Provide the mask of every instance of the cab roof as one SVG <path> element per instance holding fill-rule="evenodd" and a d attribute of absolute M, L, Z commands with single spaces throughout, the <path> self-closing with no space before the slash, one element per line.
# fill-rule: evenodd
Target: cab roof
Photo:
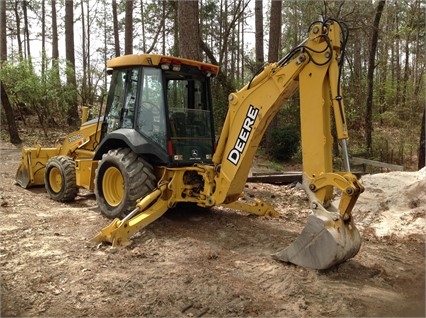
<path fill-rule="evenodd" d="M 152 54 L 133 54 L 129 55 L 125 55 L 117 57 L 107 61 L 107 68 L 116 68 L 141 65 L 144 66 L 158 66 L 162 64 L 182 64 L 191 66 L 196 67 L 201 70 L 210 72 L 215 75 L 217 75 L 219 70 L 219 66 L 211 64 L 183 58 L 171 56 L 158 55 Z"/>

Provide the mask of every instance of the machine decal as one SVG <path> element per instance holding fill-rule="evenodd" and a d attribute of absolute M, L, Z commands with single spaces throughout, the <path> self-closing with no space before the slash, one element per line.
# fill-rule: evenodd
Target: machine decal
<path fill-rule="evenodd" d="M 197 158 L 198 158 L 198 151 L 195 149 L 194 148 L 191 152 L 192 157 Z"/>
<path fill-rule="evenodd" d="M 78 134 L 72 136 L 68 138 L 69 143 L 71 143 L 79 139 L 83 138 L 83 137 L 82 133 L 78 133 Z"/>
<path fill-rule="evenodd" d="M 252 127 L 258 115 L 259 109 L 250 104 L 247 114 L 245 118 L 238 137 L 236 141 L 235 145 L 231 150 L 227 158 L 229 161 L 235 165 L 238 165 L 242 152 L 243 152 L 252 130 Z"/>
<path fill-rule="evenodd" d="M 196 149 L 192 149 L 191 152 L 191 157 L 188 159 L 193 160 L 200 160 L 201 158 L 199 156 L 198 150 Z"/>

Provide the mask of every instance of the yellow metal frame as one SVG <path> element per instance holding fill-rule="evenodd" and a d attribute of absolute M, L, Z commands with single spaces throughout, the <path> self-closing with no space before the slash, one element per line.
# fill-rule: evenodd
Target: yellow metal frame
<path fill-rule="evenodd" d="M 256 197 L 253 201 L 249 202 L 235 201 L 228 204 L 222 204 L 222 206 L 228 208 L 254 214 L 259 216 L 272 217 L 278 218 L 281 215 L 276 211 L 274 207 L 263 201 L 257 198 Z"/>
<path fill-rule="evenodd" d="M 163 168 L 158 188 L 139 203 L 134 211 L 122 221 L 116 220 L 98 234 L 94 240 L 111 242 L 115 246 L 123 245 L 131 235 L 159 217 L 169 208 L 180 202 L 193 202 L 206 207 L 215 205 L 228 204 L 233 207 L 243 207 L 237 201 L 243 191 L 253 159 L 264 132 L 283 104 L 289 98 L 299 89 L 300 94 L 301 129 L 303 160 L 303 183 L 310 200 L 314 213 L 324 217 L 327 227 L 335 228 L 337 232 L 342 231 L 353 237 L 358 237 L 351 215 L 352 209 L 359 195 L 364 189 L 355 176 L 348 171 L 341 173 L 332 172 L 332 142 L 330 113 L 333 109 L 338 138 L 345 142 L 348 137 L 343 103 L 339 95 L 338 78 L 341 49 L 341 30 L 339 24 L 330 22 L 326 31 L 322 23 L 313 24 L 308 38 L 302 45 L 310 48 L 309 52 L 301 50 L 299 54 L 286 63 L 273 63 L 269 65 L 248 84 L 237 92 L 230 94 L 228 111 L 213 159 L 213 165 L 197 165 L 193 167 L 171 168 Z M 203 183 L 201 191 L 197 191 L 196 186 L 184 183 L 184 174 L 190 170 L 202 176 Z M 137 57 L 133 56 L 110 62 L 109 66 L 116 66 L 120 63 L 150 63 L 147 56 Z M 338 209 L 330 204 L 335 186 L 343 192 Z M 358 252 L 359 244 L 355 242 L 348 255 Z M 261 214 L 258 206 L 247 207 L 252 213 Z M 154 63 L 159 63 L 162 57 L 150 60 Z M 324 31 L 329 41 L 324 41 Z"/>
<path fill-rule="evenodd" d="M 76 184 L 79 186 L 89 190 L 93 190 L 94 188 L 94 184 L 95 172 L 97 168 L 98 164 L 99 161 L 90 159 L 77 159 L 75 160 L 76 170 Z"/>
<path fill-rule="evenodd" d="M 82 115 L 82 125 L 80 129 L 69 134 L 65 137 L 63 143 L 51 148 L 43 147 L 38 143 L 33 147 L 22 148 L 22 159 L 16 175 L 16 180 L 21 186 L 25 188 L 38 185 L 44 185 L 44 180 L 45 166 L 50 158 L 56 156 L 68 156 L 72 158 L 76 161 L 76 180 L 77 185 L 88 189 L 93 189 L 94 172 L 97 166 L 97 161 L 93 161 L 94 151 L 95 147 L 99 143 L 102 123 L 83 124 L 87 121 L 88 115 L 88 108 L 83 106 Z"/>

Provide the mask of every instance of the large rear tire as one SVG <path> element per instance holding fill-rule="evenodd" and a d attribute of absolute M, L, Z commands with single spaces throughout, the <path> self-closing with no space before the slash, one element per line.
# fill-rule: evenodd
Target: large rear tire
<path fill-rule="evenodd" d="M 136 204 L 136 200 L 144 197 L 150 193 L 155 189 L 156 179 L 151 165 L 137 155 L 130 148 L 120 148 L 111 150 L 104 154 L 100 162 L 96 171 L 95 182 L 95 194 L 97 203 L 103 215 L 111 219 L 117 218 L 122 218 L 130 211 L 134 209 Z"/>
<path fill-rule="evenodd" d="M 73 159 L 69 157 L 65 156 L 56 156 L 50 158 L 47 163 L 45 169 L 44 179 L 45 185 L 46 190 L 49 195 L 51 199 L 62 202 L 68 202 L 74 200 L 78 193 L 78 189 L 76 183 L 76 178 L 75 163 Z"/>

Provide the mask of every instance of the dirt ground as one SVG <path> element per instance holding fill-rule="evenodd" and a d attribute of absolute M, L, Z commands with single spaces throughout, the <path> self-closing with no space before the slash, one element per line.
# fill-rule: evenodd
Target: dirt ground
<path fill-rule="evenodd" d="M 99 213 L 93 194 L 86 193 L 70 204 L 62 204 L 49 199 L 43 188 L 23 189 L 14 184 L 14 175 L 20 161 L 20 149 L 2 141 L 0 145 L 1 170 L 0 197 L 0 230 L 1 316 L 40 316 L 47 317 L 96 316 L 100 317 L 149 316 L 185 317 L 216 316 L 310 317 L 321 316 L 425 316 L 425 249 L 424 228 L 426 187 L 407 193 L 409 199 L 395 204 L 405 185 L 395 185 L 393 197 L 388 198 L 383 187 L 376 186 L 378 179 L 366 179 L 367 188 L 353 214 L 363 237 L 363 246 L 356 257 L 329 270 L 321 271 L 302 268 L 273 260 L 270 254 L 290 244 L 301 231 L 309 211 L 304 193 L 295 187 L 260 184 L 248 184 L 247 192 L 275 205 L 281 216 L 277 219 L 256 217 L 222 208 L 171 211 L 138 233 L 129 247 L 122 249 L 94 245 L 88 240 L 110 222 Z M 392 207 L 407 204 L 404 215 L 394 215 Z M 398 221 L 382 223 L 392 217 Z"/>

